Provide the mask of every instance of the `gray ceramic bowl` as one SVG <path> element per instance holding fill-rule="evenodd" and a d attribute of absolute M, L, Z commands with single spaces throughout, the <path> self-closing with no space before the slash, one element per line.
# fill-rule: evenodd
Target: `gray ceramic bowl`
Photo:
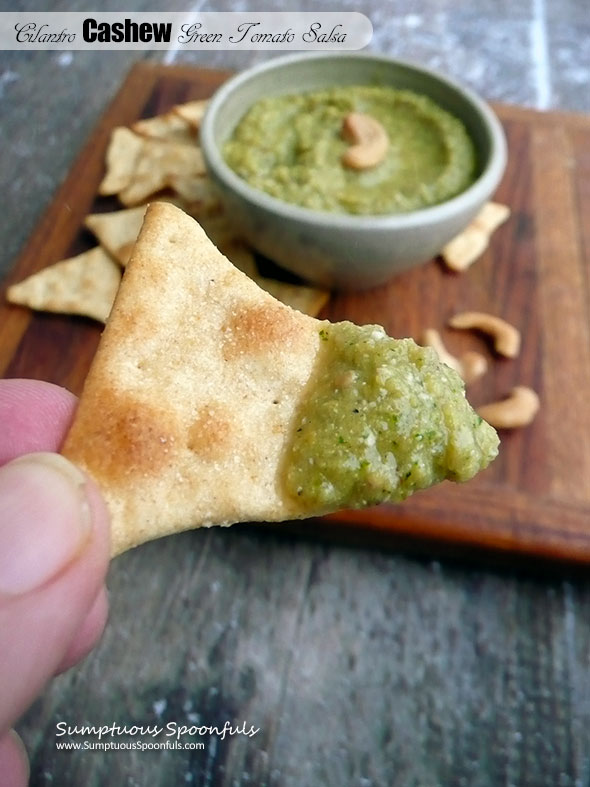
<path fill-rule="evenodd" d="M 436 73 L 408 63 L 374 55 L 321 53 L 292 55 L 271 60 L 235 76 L 222 86 L 213 97 L 201 128 L 201 145 L 211 177 L 218 186 L 232 220 L 252 245 L 266 256 L 306 279 L 323 285 L 361 289 L 381 284 L 396 273 L 432 258 L 446 243 L 466 226 L 497 187 L 506 164 L 506 142 L 500 123 L 489 107 L 473 93 Z M 223 159 L 220 150 L 238 122 L 254 102 L 263 97 L 308 91 L 334 86 L 357 84 L 380 84 L 408 89 L 425 94 L 463 121 L 475 144 L 479 163 L 479 176 L 466 191 L 439 205 L 403 214 L 371 216 L 344 215 L 317 211 L 289 204 L 252 187 L 229 168 Z"/>

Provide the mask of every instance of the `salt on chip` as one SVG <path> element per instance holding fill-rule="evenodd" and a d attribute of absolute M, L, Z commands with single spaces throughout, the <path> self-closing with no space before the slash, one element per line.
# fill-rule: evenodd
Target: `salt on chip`
<path fill-rule="evenodd" d="M 121 269 L 102 248 L 98 246 L 77 256 L 63 260 L 36 273 L 24 280 L 8 288 L 7 300 L 12 303 L 27 306 L 36 310 L 87 316 L 104 323 L 109 314 L 121 280 Z"/>
<path fill-rule="evenodd" d="M 98 189 L 99 194 L 104 196 L 116 194 L 129 185 L 133 176 L 138 158 L 143 147 L 143 139 L 126 127 L 117 127 L 112 131 L 106 155 L 106 173 Z"/>
<path fill-rule="evenodd" d="M 132 178 L 127 186 L 119 192 L 119 198 L 124 205 L 129 206 L 136 205 L 143 202 L 149 197 L 167 186 L 171 177 L 178 175 L 203 175 L 206 171 L 202 150 L 198 146 L 144 138 Z"/>
<path fill-rule="evenodd" d="M 85 219 L 85 224 L 93 233 L 103 248 L 125 268 L 142 225 L 147 205 L 142 205 L 137 207 L 118 211 L 88 215 Z"/>
<path fill-rule="evenodd" d="M 170 204 L 154 203 L 150 207 L 92 365 L 72 427 L 63 446 L 63 454 L 87 471 L 99 483 L 111 514 L 113 555 L 148 540 L 192 527 L 252 520 L 280 520 L 303 515 L 302 503 L 285 493 L 282 482 L 282 462 L 295 413 L 305 392 L 320 345 L 318 322 L 281 304 L 233 266 L 211 243 L 199 224 Z"/>

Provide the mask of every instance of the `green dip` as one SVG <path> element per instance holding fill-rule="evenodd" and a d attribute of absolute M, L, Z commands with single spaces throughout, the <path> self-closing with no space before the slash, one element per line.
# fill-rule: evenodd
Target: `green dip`
<path fill-rule="evenodd" d="M 499 441 L 495 430 L 475 413 L 465 398 L 463 382 L 455 372 L 440 362 L 432 349 L 418 346 L 410 339 L 395 340 L 388 337 L 380 326 L 357 326 L 348 322 L 326 324 L 320 331 L 322 350 L 304 411 L 299 413 L 286 465 L 286 490 L 311 508 L 363 507 L 387 500 L 400 501 L 412 493 L 444 480 L 466 481 L 488 465 L 497 454 Z"/>
<path fill-rule="evenodd" d="M 373 214 L 401 213 L 443 202 L 464 190 L 475 180 L 476 160 L 474 146 L 462 123 L 427 97 L 410 91 L 378 86 L 345 86 L 317 92 L 267 98 L 255 103 L 239 123 L 223 150 L 227 164 L 251 185 L 285 201 L 316 210 L 352 214 Z M 343 165 L 341 159 L 349 144 L 341 135 L 343 118 L 351 112 L 367 114 L 379 121 L 389 136 L 389 146 L 385 159 L 374 168 L 363 170 L 352 170 Z"/>

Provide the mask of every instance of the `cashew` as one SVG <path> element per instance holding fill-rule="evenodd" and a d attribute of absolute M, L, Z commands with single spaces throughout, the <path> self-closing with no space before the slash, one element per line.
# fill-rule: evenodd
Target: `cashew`
<path fill-rule="evenodd" d="M 494 427 L 508 429 L 526 426 L 532 422 L 540 406 L 539 398 L 535 391 L 525 386 L 516 386 L 512 390 L 508 398 L 479 407 L 477 411 L 480 416 Z"/>
<path fill-rule="evenodd" d="M 467 385 L 484 375 L 487 371 L 488 367 L 487 359 L 479 353 L 474 351 L 468 351 L 461 356 L 460 360 L 462 367 L 462 371 L 461 375 L 464 381 Z"/>
<path fill-rule="evenodd" d="M 509 207 L 499 203 L 491 202 L 487 202 L 473 220 L 472 224 L 478 227 L 489 236 L 502 224 L 507 220 L 510 215 L 511 211 Z"/>
<path fill-rule="evenodd" d="M 456 272 L 462 272 L 468 269 L 482 254 L 486 250 L 491 234 L 510 216 L 510 210 L 507 206 L 488 201 L 468 226 L 443 247 L 441 255 L 448 268 Z"/>
<path fill-rule="evenodd" d="M 468 269 L 473 263 L 477 259 L 481 256 L 488 246 L 488 236 L 477 227 L 469 225 L 466 229 L 446 244 L 441 251 L 441 255 L 448 268 L 456 272 L 462 272 Z"/>
<path fill-rule="evenodd" d="M 447 350 L 438 331 L 434 329 L 426 329 L 422 336 L 422 345 L 433 348 L 437 354 L 440 361 L 448 366 L 461 375 L 462 369 L 461 362 Z"/>
<path fill-rule="evenodd" d="M 451 317 L 448 324 L 452 327 L 458 329 L 476 329 L 488 334 L 493 337 L 495 350 L 504 357 L 514 358 L 519 355 L 521 339 L 520 333 L 514 326 L 499 317 L 481 312 L 462 312 Z"/>
<path fill-rule="evenodd" d="M 376 166 L 384 159 L 389 145 L 389 141 L 386 131 L 379 121 L 369 115 L 360 113 L 350 113 L 344 118 L 341 132 L 344 139 L 353 144 L 342 155 L 342 161 L 344 165 L 354 169 L 366 169 Z"/>
<path fill-rule="evenodd" d="M 463 354 L 461 358 L 457 358 L 447 351 L 437 330 L 432 329 L 428 329 L 424 331 L 422 338 L 422 344 L 433 348 L 437 354 L 440 361 L 456 371 L 462 378 L 467 385 L 486 373 L 488 365 L 486 358 L 477 352 L 469 351 Z"/>

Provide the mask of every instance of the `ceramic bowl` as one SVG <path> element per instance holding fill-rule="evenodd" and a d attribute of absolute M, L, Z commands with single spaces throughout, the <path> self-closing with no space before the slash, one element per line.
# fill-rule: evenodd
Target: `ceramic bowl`
<path fill-rule="evenodd" d="M 347 289 L 364 289 L 381 284 L 400 271 L 422 263 L 437 255 L 445 244 L 465 227 L 494 192 L 504 172 L 507 154 L 505 138 L 500 122 L 488 105 L 468 89 L 434 72 L 410 63 L 370 54 L 305 53 L 276 58 L 236 75 L 223 85 L 212 98 L 201 128 L 201 144 L 209 172 L 238 231 L 262 254 L 305 279 L 326 286 Z M 463 122 L 474 143 L 478 161 L 476 181 L 462 193 L 438 205 L 402 214 L 366 216 L 322 212 L 287 203 L 251 186 L 225 163 L 220 150 L 249 107 L 263 97 L 318 90 L 335 86 L 376 84 L 411 90 L 428 96 Z"/>

